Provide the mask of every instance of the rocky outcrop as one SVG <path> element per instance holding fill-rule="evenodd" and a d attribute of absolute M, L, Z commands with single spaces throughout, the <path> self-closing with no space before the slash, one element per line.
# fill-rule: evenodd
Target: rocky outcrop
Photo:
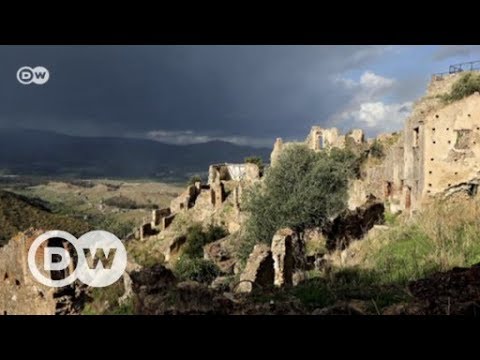
<path fill-rule="evenodd" d="M 178 315 L 207 314 L 224 314 L 232 312 L 232 301 L 210 288 L 203 284 L 193 281 L 178 282 L 173 273 L 162 265 L 157 265 L 153 267 L 135 271 L 130 274 L 136 299 L 135 304 L 135 313 L 149 315 Z"/>
<path fill-rule="evenodd" d="M 263 288 L 272 286 L 274 281 L 274 270 L 272 254 L 270 247 L 265 244 L 256 244 L 248 259 L 246 266 L 240 277 L 240 282 L 235 290 L 238 292 L 250 292 L 257 287 Z"/>
<path fill-rule="evenodd" d="M 219 268 L 222 273 L 227 274 L 233 274 L 234 267 L 237 260 L 235 256 L 232 241 L 237 238 L 233 235 L 231 235 L 224 238 L 205 245 L 204 250 L 204 258 L 211 261 Z"/>
<path fill-rule="evenodd" d="M 322 230 L 327 239 L 326 246 L 329 251 L 340 249 L 341 250 L 345 249 L 351 241 L 361 239 L 374 225 L 383 223 L 384 219 L 384 212 L 385 208 L 383 202 L 380 201 L 374 198 L 370 198 L 364 205 L 354 210 L 347 210 L 338 216 Z"/>
<path fill-rule="evenodd" d="M 408 286 L 410 293 L 418 300 L 423 301 L 423 312 L 426 314 L 441 314 L 448 315 L 452 314 L 461 315 L 473 315 L 480 316 L 480 263 L 468 268 L 455 268 L 446 272 L 439 272 L 432 275 L 427 278 L 411 282 Z"/>

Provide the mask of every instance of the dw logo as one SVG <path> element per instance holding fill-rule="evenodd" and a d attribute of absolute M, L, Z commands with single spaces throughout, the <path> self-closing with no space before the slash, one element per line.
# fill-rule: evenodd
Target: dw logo
<path fill-rule="evenodd" d="M 34 68 L 29 67 L 25 66 L 20 68 L 17 72 L 17 79 L 20 83 L 24 85 L 28 85 L 32 83 L 39 85 L 43 85 L 48 81 L 50 76 L 49 72 L 46 68 L 42 66 L 38 66 Z"/>
<path fill-rule="evenodd" d="M 35 239 L 29 249 L 28 256 L 28 265 L 32 274 L 36 280 L 47 286 L 54 287 L 61 287 L 69 285 L 77 279 L 86 284 L 93 287 L 105 287 L 111 285 L 120 278 L 126 269 L 127 261 L 127 255 L 123 243 L 114 235 L 106 231 L 99 230 L 86 233 L 77 239 L 68 232 L 57 230 L 44 233 Z M 37 266 L 37 261 L 43 262 L 43 270 Z M 40 247 L 43 251 L 43 256 L 39 250 Z"/>

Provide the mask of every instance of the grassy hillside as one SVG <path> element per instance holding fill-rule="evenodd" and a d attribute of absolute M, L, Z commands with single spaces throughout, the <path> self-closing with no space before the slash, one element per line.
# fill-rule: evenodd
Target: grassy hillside
<path fill-rule="evenodd" d="M 342 301 L 360 300 L 369 306 L 367 311 L 374 314 L 382 312 L 388 305 L 411 302 L 412 296 L 407 289 L 409 282 L 428 277 L 439 271 L 447 271 L 457 267 L 469 267 L 480 262 L 480 220 L 480 198 L 464 198 L 438 201 L 433 203 L 412 219 L 399 217 L 385 216 L 390 228 L 382 232 L 371 234 L 361 241 L 353 242 L 343 255 L 339 252 L 331 255 L 331 264 L 323 271 L 312 271 L 307 281 L 292 290 L 292 294 L 312 309 L 332 305 Z"/>
<path fill-rule="evenodd" d="M 0 245 L 2 245 L 9 239 L 20 231 L 23 231 L 31 227 L 49 230 L 60 229 L 71 233 L 77 237 L 92 229 L 87 223 L 81 220 L 60 215 L 54 214 L 46 207 L 45 203 L 39 200 L 33 200 L 23 196 L 5 191 L 0 191 Z"/>

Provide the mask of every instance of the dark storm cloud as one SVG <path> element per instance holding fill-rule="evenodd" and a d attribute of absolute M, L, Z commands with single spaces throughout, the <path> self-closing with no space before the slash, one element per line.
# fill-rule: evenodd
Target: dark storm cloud
<path fill-rule="evenodd" d="M 348 91 L 332 91 L 332 78 L 336 75 L 363 66 L 389 49 L 381 46 L 132 46 L 0 46 L 0 127 L 20 126 L 82 135 L 149 136 L 162 135 L 161 140 L 168 141 L 169 133 L 173 137 L 179 134 L 188 141 L 188 134 L 205 139 L 218 138 L 246 144 L 249 138 L 268 139 L 278 137 L 304 137 L 310 125 L 322 123 L 351 99 Z M 45 86 L 25 86 L 18 83 L 15 77 L 17 69 L 25 65 L 31 66 L 42 65 L 50 69 L 51 79 Z"/>

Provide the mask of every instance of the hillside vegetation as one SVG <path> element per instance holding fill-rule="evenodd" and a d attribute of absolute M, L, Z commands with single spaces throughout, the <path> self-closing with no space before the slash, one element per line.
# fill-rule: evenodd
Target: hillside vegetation
<path fill-rule="evenodd" d="M 33 200 L 23 196 L 5 191 L 0 191 L 0 246 L 20 231 L 23 231 L 31 227 L 47 230 L 61 229 L 70 232 L 75 236 L 79 236 L 92 229 L 87 223 L 81 220 L 53 213 L 46 207 L 44 203 L 38 200 Z"/>
<path fill-rule="evenodd" d="M 438 200 L 426 208 L 414 218 L 409 220 L 387 215 L 390 225 L 389 229 L 379 234 L 372 234 L 360 241 L 355 242 L 342 254 L 338 252 L 331 255 L 331 263 L 322 271 L 311 271 L 308 280 L 291 291 L 292 295 L 299 299 L 311 309 L 333 305 L 341 301 L 362 300 L 367 306 L 366 311 L 372 313 L 382 313 L 389 305 L 412 302 L 413 298 L 407 287 L 411 282 L 419 279 L 428 278 L 434 273 L 447 271 L 457 267 L 469 267 L 480 262 L 480 240 L 477 236 L 480 232 L 480 198 L 467 199 L 459 201 Z"/>
<path fill-rule="evenodd" d="M 447 103 L 449 103 L 460 100 L 476 92 L 480 92 L 480 73 L 476 72 L 468 72 L 464 74 L 453 84 L 450 92 L 442 96 L 442 100 Z"/>
<path fill-rule="evenodd" d="M 316 153 L 303 145 L 295 145 L 286 149 L 280 157 L 276 166 L 269 169 L 261 186 L 252 188 L 245 194 L 245 209 L 251 213 L 247 223 L 245 243 L 242 252 L 247 257 L 256 242 L 270 243 L 272 237 L 277 230 L 284 227 L 289 227 L 300 232 L 310 227 L 321 227 L 329 217 L 335 215 L 346 208 L 347 197 L 348 179 L 354 175 L 357 166 L 358 157 L 348 150 L 332 149 L 329 153 L 325 152 Z"/>

